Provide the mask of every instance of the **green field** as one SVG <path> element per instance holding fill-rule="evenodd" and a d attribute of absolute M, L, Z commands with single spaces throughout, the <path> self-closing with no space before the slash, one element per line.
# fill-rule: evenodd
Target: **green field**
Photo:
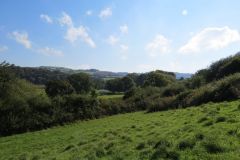
<path fill-rule="evenodd" d="M 117 94 L 113 95 L 103 95 L 97 97 L 100 99 L 111 99 L 122 98 L 123 96 L 123 94 Z"/>
<path fill-rule="evenodd" d="M 36 160 L 40 159 L 47 160 L 61 160 L 104 159 L 123 160 L 127 159 L 131 160 L 140 159 L 198 159 L 235 160 L 240 159 L 240 101 L 233 101 L 235 102 L 211 103 L 197 107 L 153 113 L 149 113 L 139 112 L 113 116 L 105 118 L 81 122 L 36 132 L 0 138 L 0 160 L 14 159 L 23 160 L 27 159 Z"/>

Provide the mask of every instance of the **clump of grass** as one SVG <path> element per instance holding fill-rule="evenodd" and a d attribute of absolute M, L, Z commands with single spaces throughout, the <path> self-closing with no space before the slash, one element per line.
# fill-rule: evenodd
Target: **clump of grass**
<path fill-rule="evenodd" d="M 80 141 L 78 144 L 78 146 L 81 146 L 87 144 L 87 141 Z"/>
<path fill-rule="evenodd" d="M 233 136 L 237 134 L 237 129 L 232 129 L 228 131 L 227 134 Z"/>
<path fill-rule="evenodd" d="M 213 125 L 213 121 L 211 120 L 208 121 L 202 125 L 205 126 L 207 126 L 205 127 Z"/>
<path fill-rule="evenodd" d="M 96 155 L 98 158 L 103 158 L 101 157 L 105 156 L 106 153 L 103 147 L 99 147 L 95 149 Z"/>
<path fill-rule="evenodd" d="M 90 152 L 85 155 L 85 159 L 89 160 L 93 160 L 97 159 L 96 154 L 92 152 Z"/>
<path fill-rule="evenodd" d="M 196 139 L 199 140 L 203 140 L 205 138 L 204 134 L 200 133 L 197 133 L 195 136 Z"/>
<path fill-rule="evenodd" d="M 237 108 L 238 111 L 240 111 L 240 103 Z"/>
<path fill-rule="evenodd" d="M 199 119 L 198 122 L 199 123 L 201 123 L 208 120 L 208 118 L 207 117 L 203 117 Z"/>
<path fill-rule="evenodd" d="M 166 159 L 176 160 L 180 160 L 179 159 L 180 156 L 179 153 L 175 151 L 171 151 L 170 149 L 170 151 L 166 148 L 162 147 L 155 150 L 155 151 L 150 158 L 150 160 Z"/>
<path fill-rule="evenodd" d="M 32 160 L 40 160 L 42 158 L 38 155 L 34 155 L 31 159 Z"/>
<path fill-rule="evenodd" d="M 139 150 L 141 150 L 145 148 L 146 146 L 147 145 L 143 142 L 141 142 L 137 145 L 136 149 Z"/>
<path fill-rule="evenodd" d="M 225 147 L 224 149 L 219 143 L 218 145 L 217 141 L 212 140 L 208 140 L 207 142 L 206 140 L 204 144 L 203 142 L 203 145 L 207 152 L 212 154 L 217 153 L 221 153 L 225 151 Z"/>
<path fill-rule="evenodd" d="M 76 148 L 76 146 L 72 144 L 71 144 L 67 146 L 66 146 L 63 151 L 65 152 L 66 151 L 70 150 L 74 148 Z"/>
<path fill-rule="evenodd" d="M 180 141 L 178 145 L 178 147 L 180 150 L 191 149 L 195 146 L 195 141 L 190 139 L 186 139 L 181 141 Z"/>
<path fill-rule="evenodd" d="M 139 157 L 139 159 L 143 160 L 144 159 L 150 159 L 152 151 L 150 150 L 152 149 L 147 149 L 149 150 L 144 150 L 140 152 Z"/>
<path fill-rule="evenodd" d="M 107 143 L 105 147 L 103 148 L 107 150 L 108 150 L 114 146 L 114 143 L 112 142 L 108 142 L 110 143 Z"/>
<path fill-rule="evenodd" d="M 164 148 L 169 147 L 171 146 L 171 143 L 164 139 L 160 139 L 155 145 L 154 147 L 155 149 L 157 148 L 166 147 Z"/>
<path fill-rule="evenodd" d="M 28 155 L 25 153 L 21 154 L 18 158 L 18 160 L 27 160 L 28 159 Z"/>
<path fill-rule="evenodd" d="M 136 128 L 136 125 L 132 125 L 131 128 L 134 128 L 132 129 Z"/>
<path fill-rule="evenodd" d="M 227 118 L 226 117 L 220 116 L 221 117 L 217 117 L 216 122 L 217 123 L 221 122 L 225 122 Z"/>
<path fill-rule="evenodd" d="M 236 123 L 238 121 L 235 119 L 231 118 L 226 121 L 229 123 Z"/>

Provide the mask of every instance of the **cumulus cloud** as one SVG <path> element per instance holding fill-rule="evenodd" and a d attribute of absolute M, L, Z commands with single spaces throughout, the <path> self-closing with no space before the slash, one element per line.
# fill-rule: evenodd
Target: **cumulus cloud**
<path fill-rule="evenodd" d="M 146 45 L 145 50 L 146 48 L 147 53 L 151 56 L 154 56 L 152 57 L 159 55 L 157 54 L 162 54 L 166 53 L 170 51 L 170 41 L 162 35 L 158 34 L 159 35 L 156 35 L 154 39 Z"/>
<path fill-rule="evenodd" d="M 73 27 L 73 25 L 72 18 L 66 13 L 64 12 L 63 11 L 62 16 L 59 20 L 59 21 L 62 26 L 66 26 L 65 25 L 69 27 Z"/>
<path fill-rule="evenodd" d="M 239 41 L 240 41 L 240 34 L 237 30 L 231 29 L 228 27 L 226 26 L 221 28 L 213 27 L 206 28 L 201 31 L 193 36 L 186 44 L 179 49 L 179 52 L 182 53 L 186 54 L 189 53 L 195 53 L 199 52 L 203 50 L 217 50 L 226 47 L 232 43 Z"/>
<path fill-rule="evenodd" d="M 27 32 L 23 32 L 13 31 L 11 35 L 14 40 L 24 46 L 25 48 L 30 49 L 31 47 L 31 42 L 28 37 L 28 33 Z"/>
<path fill-rule="evenodd" d="M 59 21 L 62 26 L 66 26 L 67 27 L 67 31 L 65 36 L 64 38 L 72 43 L 78 40 L 79 38 L 86 43 L 91 47 L 94 48 L 96 47 L 95 43 L 89 35 L 86 28 L 84 26 L 76 27 L 75 27 L 71 17 L 66 13 L 64 12 L 63 11 L 62 16 Z"/>
<path fill-rule="evenodd" d="M 183 17 L 184 16 L 188 15 L 188 12 L 185 8 L 182 12 Z"/>
<path fill-rule="evenodd" d="M 5 46 L 0 46 L 0 52 L 4 52 L 8 50 L 8 47 L 4 45 Z"/>
<path fill-rule="evenodd" d="M 116 43 L 120 40 L 118 38 L 112 35 L 111 35 L 107 38 L 107 42 L 111 45 L 113 46 L 117 44 Z"/>
<path fill-rule="evenodd" d="M 124 26 L 120 26 L 120 29 L 121 33 L 126 34 L 128 33 L 128 26 L 126 25 L 122 25 Z"/>
<path fill-rule="evenodd" d="M 61 50 L 57 50 L 53 48 L 45 47 L 40 49 L 39 48 L 38 52 L 45 55 L 50 56 L 63 56 L 64 55 L 62 51 Z"/>
<path fill-rule="evenodd" d="M 40 18 L 46 22 L 51 24 L 52 22 L 53 24 L 53 20 L 52 20 L 50 16 L 49 18 L 49 16 L 45 14 L 41 14 L 40 17 Z"/>
<path fill-rule="evenodd" d="M 90 47 L 95 48 L 96 46 L 94 42 L 90 36 L 89 36 L 85 27 L 81 26 L 77 28 L 74 27 L 68 28 L 67 33 L 65 37 L 65 39 L 66 39 L 71 42 L 73 43 L 74 42 L 80 37 L 83 41 L 89 45 Z"/>
<path fill-rule="evenodd" d="M 112 9 L 110 8 L 106 8 L 100 11 L 102 12 L 99 13 L 99 17 L 103 19 L 107 18 L 108 17 L 112 16 Z"/>
<path fill-rule="evenodd" d="M 93 10 L 88 10 L 87 12 L 86 10 L 86 15 L 89 16 L 91 16 L 93 12 L 91 11 Z"/>

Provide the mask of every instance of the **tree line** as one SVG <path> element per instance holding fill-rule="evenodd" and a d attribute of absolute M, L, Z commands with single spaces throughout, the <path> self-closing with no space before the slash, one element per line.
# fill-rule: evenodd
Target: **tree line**
<path fill-rule="evenodd" d="M 0 64 L 0 135 L 2 136 L 47 128 L 56 125 L 61 125 L 78 120 L 83 120 L 103 117 L 109 115 L 144 110 L 150 112 L 195 106 L 210 102 L 216 102 L 236 99 L 240 98 L 240 53 L 226 58 L 216 62 L 206 69 L 201 70 L 194 74 L 192 78 L 186 79 L 176 80 L 175 75 L 170 72 L 166 72 L 158 70 L 142 74 L 133 73 L 121 78 L 117 78 L 108 80 L 96 79 L 85 73 L 81 73 L 65 75 L 63 78 L 51 78 L 45 82 L 44 86 L 40 85 L 36 85 L 24 79 L 16 73 L 14 66 L 4 62 Z M 124 92 L 123 99 L 99 99 L 97 90 L 103 88 L 115 92 Z"/>

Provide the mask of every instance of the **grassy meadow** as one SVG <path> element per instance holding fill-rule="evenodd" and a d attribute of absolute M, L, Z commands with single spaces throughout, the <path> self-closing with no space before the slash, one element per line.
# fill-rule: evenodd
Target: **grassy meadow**
<path fill-rule="evenodd" d="M 119 115 L 98 119 L 74 123 L 68 125 L 56 127 L 50 129 L 0 138 L 0 159 L 3 160 L 49 160 L 80 160 L 84 159 L 88 160 L 101 159 L 123 160 L 148 159 L 154 160 L 157 159 L 170 159 L 174 160 L 181 159 L 214 159 L 218 160 L 235 159 L 240 159 L 240 101 L 232 101 L 234 102 L 210 103 L 197 107 L 193 107 L 185 109 L 172 110 L 152 113 L 138 112 Z"/>
<path fill-rule="evenodd" d="M 123 96 L 123 94 L 114 94 L 112 95 L 101 95 L 97 97 L 100 99 L 121 99 Z"/>

